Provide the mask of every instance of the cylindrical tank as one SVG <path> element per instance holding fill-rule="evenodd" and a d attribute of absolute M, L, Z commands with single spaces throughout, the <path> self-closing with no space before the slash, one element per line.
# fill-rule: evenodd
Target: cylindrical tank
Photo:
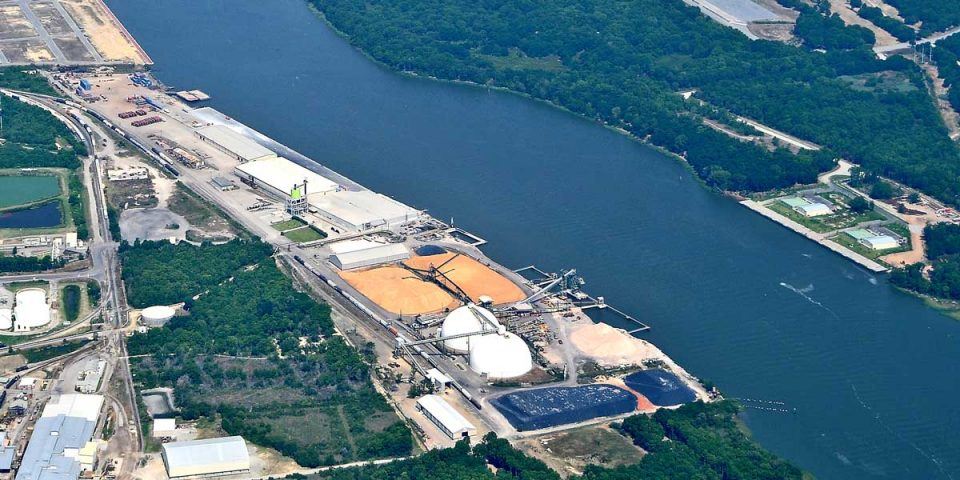
<path fill-rule="evenodd" d="M 141 323 L 146 324 L 144 325 L 155 327 L 165 325 L 175 314 L 175 309 L 168 306 L 152 306 L 145 309 L 141 313 Z"/>
<path fill-rule="evenodd" d="M 521 338 L 510 332 L 473 336 L 469 338 L 469 362 L 471 369 L 480 374 L 485 374 L 490 378 L 512 378 L 524 375 L 533 368 L 533 364 L 531 354 L 527 345 Z"/>
<path fill-rule="evenodd" d="M 0 308 L 0 330 L 11 330 L 13 325 L 12 320 L 12 310 L 8 308 Z"/>

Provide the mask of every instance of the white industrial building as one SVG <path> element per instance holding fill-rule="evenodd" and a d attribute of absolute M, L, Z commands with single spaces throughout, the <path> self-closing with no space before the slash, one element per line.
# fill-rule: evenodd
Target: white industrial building
<path fill-rule="evenodd" d="M 425 395 L 417 400 L 417 407 L 422 413 L 442 430 L 447 435 L 454 440 L 473 435 L 477 428 L 442 398 L 436 395 L 430 395 Z"/>
<path fill-rule="evenodd" d="M 206 475 L 221 475 L 231 473 L 240 473 L 249 471 L 250 467 L 249 454 L 244 439 L 239 436 L 227 437 L 199 440 L 165 443 L 162 448 L 162 456 L 169 478 Z"/>
<path fill-rule="evenodd" d="M 806 204 L 797 206 L 792 209 L 798 213 L 806 217 L 814 217 L 832 214 L 832 211 L 830 207 L 821 203 L 808 203 Z"/>
<path fill-rule="evenodd" d="M 257 186 L 272 196 L 286 200 L 295 188 L 307 181 L 307 194 L 336 190 L 340 185 L 302 166 L 284 158 L 275 156 L 238 165 L 235 170 L 236 174 L 247 183 Z"/>
<path fill-rule="evenodd" d="M 514 334 L 506 331 L 502 326 L 498 333 L 492 334 L 480 335 L 469 337 L 469 364 L 472 370 L 493 379 L 501 379 L 519 377 L 529 372 L 533 367 L 532 357 L 528 346 L 521 338 Z"/>
<path fill-rule="evenodd" d="M 77 480 L 83 471 L 92 471 L 95 467 L 96 452 L 100 443 L 92 441 L 103 400 L 101 395 L 68 394 L 53 399 L 48 402 L 36 423 L 28 444 L 21 460 L 21 464 L 16 476 L 16 480 Z"/>
<path fill-rule="evenodd" d="M 325 193 L 319 193 L 314 188 L 309 188 L 308 197 L 309 204 L 318 210 L 319 215 L 336 225 L 350 231 L 361 231 L 379 227 L 395 227 L 421 217 L 423 213 L 402 203 L 381 194 L 366 190 L 360 191 L 332 191 Z"/>
<path fill-rule="evenodd" d="M 173 418 L 157 418 L 153 420 L 151 432 L 151 437 L 171 437 L 176 435 L 176 420 Z"/>
<path fill-rule="evenodd" d="M 900 246 L 899 242 L 893 237 L 886 235 L 876 235 L 878 236 L 867 237 L 859 240 L 859 243 L 874 250 L 885 250 L 899 248 Z"/>
<path fill-rule="evenodd" d="M 176 310 L 170 306 L 152 306 L 142 310 L 140 320 L 142 324 L 154 327 L 162 326 L 175 316 Z"/>
<path fill-rule="evenodd" d="M 15 331 L 29 331 L 47 325 L 51 319 L 51 309 L 47 302 L 46 293 L 43 289 L 37 288 L 28 288 L 18 291 L 15 297 L 14 318 L 14 327 Z"/>
<path fill-rule="evenodd" d="M 497 330 L 500 325 L 493 313 L 486 309 L 472 304 L 468 304 L 457 308 L 448 314 L 444 320 L 438 333 L 439 338 L 457 336 L 477 332 Z M 447 351 L 454 353 L 465 354 L 469 352 L 469 339 L 476 337 L 466 336 L 461 336 L 456 338 L 450 338 L 443 341 L 443 345 Z"/>
<path fill-rule="evenodd" d="M 330 261 L 341 270 L 347 270 L 397 262 L 410 258 L 410 253 L 406 246 L 399 244 L 382 243 L 360 239 L 340 242 L 333 244 L 330 248 L 333 253 L 330 257 Z"/>
<path fill-rule="evenodd" d="M 196 134 L 203 140 L 211 144 L 220 150 L 231 155 L 241 162 L 248 162 L 277 156 L 274 152 L 242 134 L 224 125 L 208 125 L 200 128 L 196 130 Z"/>

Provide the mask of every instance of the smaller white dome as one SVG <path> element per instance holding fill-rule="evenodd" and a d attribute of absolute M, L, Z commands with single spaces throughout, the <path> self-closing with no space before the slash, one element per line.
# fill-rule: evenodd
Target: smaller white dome
<path fill-rule="evenodd" d="M 175 310 L 169 306 L 152 306 L 145 309 L 141 312 L 141 318 L 142 322 L 152 326 L 160 325 L 171 319 L 175 314 Z"/>
<path fill-rule="evenodd" d="M 511 378 L 521 376 L 530 371 L 533 367 L 532 357 L 528 347 L 522 339 L 513 333 L 505 332 L 494 334 L 480 335 L 469 337 L 469 362 L 471 369 L 480 374 L 485 374 L 490 378 Z"/>
<path fill-rule="evenodd" d="M 11 309 L 7 308 L 0 308 L 0 330 L 9 330 L 13 328 L 12 315 L 13 313 Z"/>
<path fill-rule="evenodd" d="M 458 308 L 449 313 L 445 319 L 439 332 L 439 337 L 445 337 L 483 331 L 485 328 L 489 329 L 491 324 L 500 326 L 493 313 L 486 309 L 473 304 L 469 304 Z M 468 339 L 473 337 L 462 337 L 444 340 L 444 347 L 450 352 L 465 354 L 469 349 Z M 478 314 L 488 321 L 482 322 Z"/>

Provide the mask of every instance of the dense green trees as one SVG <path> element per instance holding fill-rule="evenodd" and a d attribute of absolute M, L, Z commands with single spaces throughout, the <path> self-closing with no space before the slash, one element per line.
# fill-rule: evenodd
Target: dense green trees
<path fill-rule="evenodd" d="M 867 28 L 855 25 L 847 26 L 838 14 L 831 14 L 827 4 L 824 14 L 804 3 L 797 1 L 791 7 L 800 11 L 794 30 L 795 34 L 803 40 L 805 47 L 833 50 L 845 50 L 867 48 L 872 48 L 875 42 L 875 34 Z"/>
<path fill-rule="evenodd" d="M 181 415 L 187 419 L 219 416 L 224 429 L 259 444 L 272 447 L 308 467 L 377 457 L 407 455 L 413 447 L 410 432 L 370 383 L 368 367 L 356 350 L 335 334 L 329 307 L 292 288 L 290 280 L 277 269 L 270 246 L 260 242 L 235 240 L 223 245 L 193 246 L 185 243 L 149 242 L 122 245 L 123 276 L 131 302 L 139 306 L 185 302 L 189 315 L 176 317 L 165 326 L 129 338 L 130 355 L 145 355 L 132 362 L 140 388 L 174 386 Z"/>
<path fill-rule="evenodd" d="M 833 156 L 841 156 L 955 204 L 960 193 L 960 151 L 948 137 L 917 66 L 899 56 L 881 62 L 866 48 L 818 52 L 769 41 L 750 41 L 740 33 L 713 22 L 679 0 L 602 1 L 598 0 L 549 0 L 541 2 L 408 0 L 312 0 L 334 26 L 370 55 L 396 69 L 508 88 L 567 108 L 588 117 L 614 125 L 684 156 L 701 176 L 718 187 L 735 190 L 762 190 L 813 181 L 817 172 L 831 168 Z M 827 151 L 794 155 L 784 150 L 769 151 L 704 127 L 692 107 L 675 92 L 695 88 L 698 96 L 711 104 L 829 147 Z M 896 78 L 896 88 L 870 86 L 873 78 Z M 531 59 L 551 59 L 548 69 L 535 62 L 511 62 L 519 56 Z M 818 29 L 803 27 L 808 35 Z"/>
<path fill-rule="evenodd" d="M 949 100 L 952 106 L 955 110 L 960 111 L 960 36 L 954 36 L 938 42 L 932 52 L 933 61 L 937 66 L 939 75 L 944 81 L 944 85 L 949 88 Z"/>
<path fill-rule="evenodd" d="M 56 91 L 51 87 L 44 77 L 38 74 L 30 73 L 31 71 L 22 67 L 4 67 L 0 69 L 0 86 L 16 90 L 51 95 L 56 95 Z"/>
<path fill-rule="evenodd" d="M 28 272 L 36 272 L 63 267 L 63 261 L 54 261 L 49 256 L 39 257 L 28 257 L 12 255 L 4 255 L 0 252 L 0 272 L 5 273 Z"/>
<path fill-rule="evenodd" d="M 960 225 L 948 224 L 936 224 L 926 226 L 924 230 L 924 240 L 926 248 L 926 255 L 932 266 L 932 270 L 925 274 L 925 264 L 918 263 L 894 270 L 891 274 L 891 282 L 899 287 L 943 299 L 960 300 Z"/>
<path fill-rule="evenodd" d="M 170 304 L 188 300 L 194 295 L 201 293 L 226 279 L 241 266 L 256 264 L 272 252 L 272 246 L 258 241 L 247 242 L 237 239 L 226 244 L 210 248 L 204 246 L 198 247 L 186 243 L 174 244 L 162 241 L 152 242 L 139 242 L 133 245 L 122 243 L 120 250 L 123 267 L 123 279 L 127 287 L 129 304 L 141 308 L 153 305 Z"/>
<path fill-rule="evenodd" d="M 909 0 L 886 0 L 886 2 L 898 9 L 901 16 L 911 25 L 922 21 L 921 32 L 924 36 L 943 31 L 960 24 L 960 3 L 953 1 Z"/>
<path fill-rule="evenodd" d="M 589 466 L 582 476 L 572 478 L 582 480 L 779 480 L 803 478 L 800 470 L 766 452 L 744 435 L 733 421 L 740 407 L 730 402 L 705 404 L 697 402 L 674 410 L 660 410 L 654 416 L 638 415 L 625 419 L 619 429 L 648 453 L 632 465 L 615 468 Z M 386 465 L 334 470 L 318 474 L 314 477 L 335 480 L 374 480 L 402 478 L 412 480 L 452 480 L 510 478 L 530 480 L 556 480 L 560 477 L 542 462 L 514 449 L 507 441 L 489 434 L 471 449 L 464 441 L 450 449 L 430 451 L 416 458 Z M 486 465 L 494 467 L 498 473 L 492 473 Z M 307 478 L 299 475 L 287 478 Z"/>
<path fill-rule="evenodd" d="M 878 27 L 886 31 L 901 41 L 908 42 L 916 40 L 918 36 L 917 32 L 900 21 L 888 16 L 884 15 L 881 9 L 870 5 L 862 4 L 856 10 L 860 16 L 876 25 Z"/>

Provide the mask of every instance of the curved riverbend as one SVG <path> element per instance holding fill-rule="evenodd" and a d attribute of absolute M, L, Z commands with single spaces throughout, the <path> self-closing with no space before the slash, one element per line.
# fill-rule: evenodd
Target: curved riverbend
<path fill-rule="evenodd" d="M 212 95 L 214 107 L 368 186 L 477 232 L 491 241 L 484 251 L 507 266 L 577 267 L 593 291 L 654 327 L 648 336 L 689 371 L 717 383 L 729 396 L 785 402 L 796 414 L 748 409 L 745 420 L 759 442 L 824 479 L 879 478 L 947 479 L 960 474 L 960 414 L 954 404 L 960 389 L 953 364 L 960 358 L 960 325 L 842 258 L 700 186 L 680 163 L 625 137 L 545 105 L 503 93 L 397 75 L 375 65 L 337 36 L 301 0 L 117 1 L 107 2 L 156 62 L 155 74 L 173 87 L 200 88 Z"/>

